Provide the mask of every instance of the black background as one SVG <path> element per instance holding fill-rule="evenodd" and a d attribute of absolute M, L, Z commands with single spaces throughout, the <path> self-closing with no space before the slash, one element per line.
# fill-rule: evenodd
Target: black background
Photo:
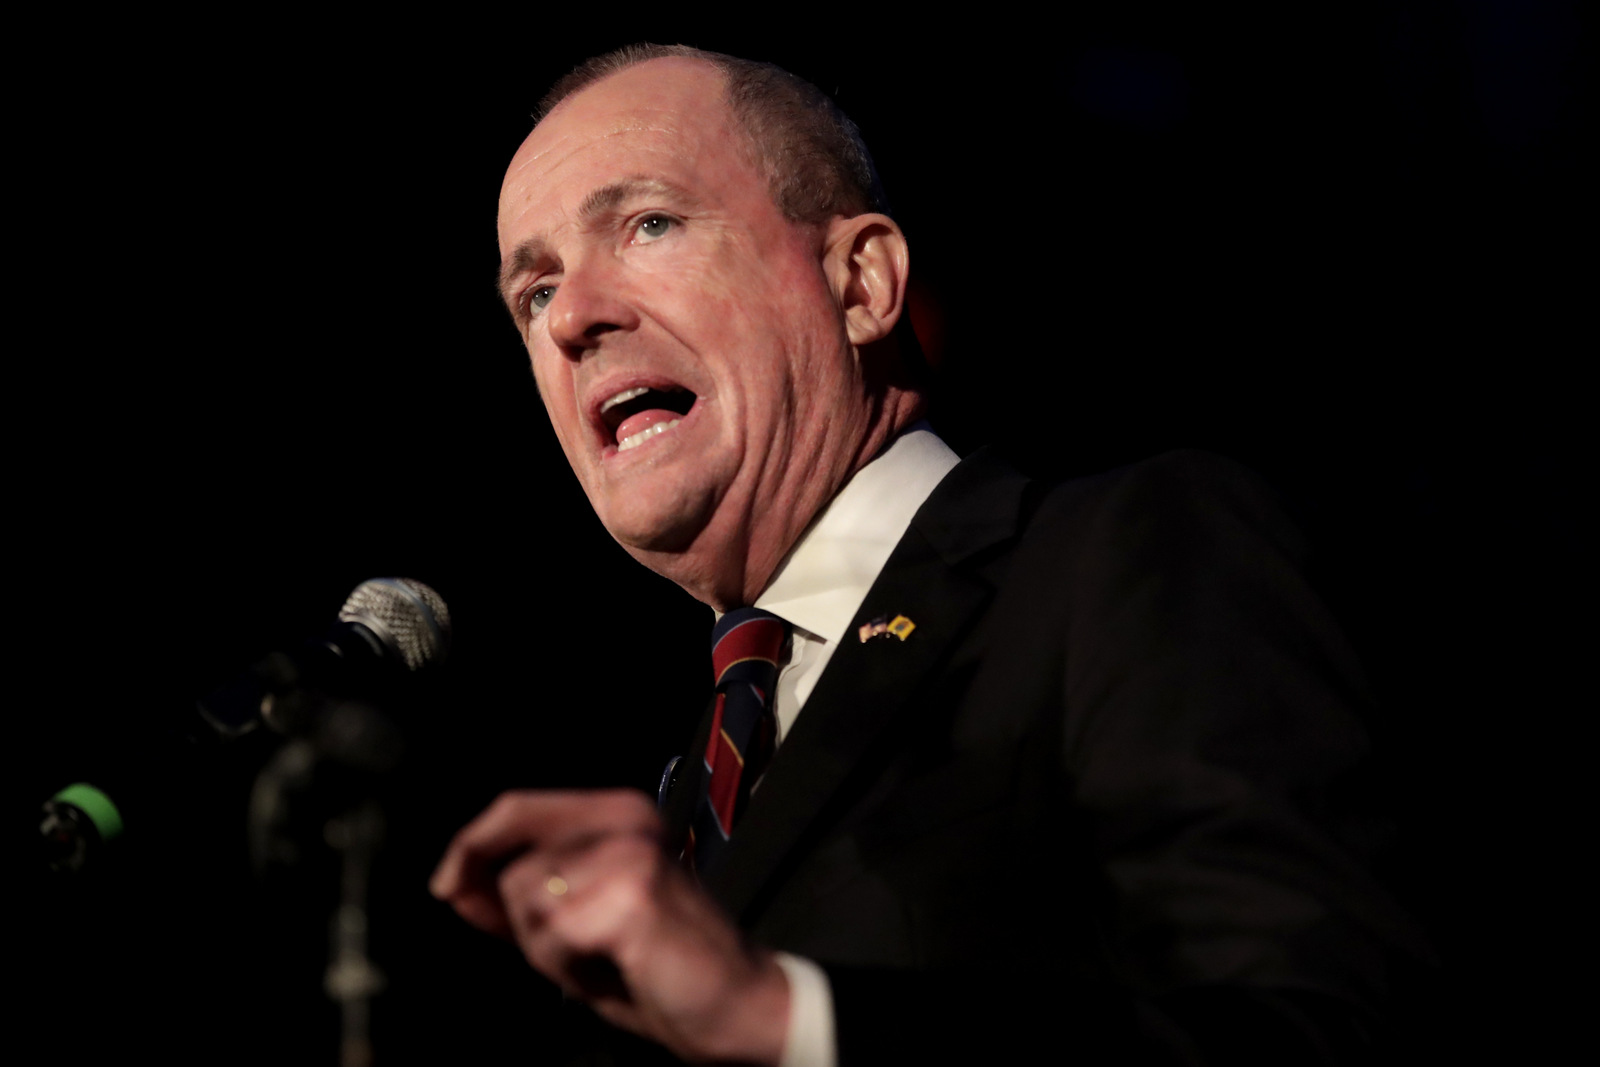
<path fill-rule="evenodd" d="M 678 41 L 777 62 L 831 91 L 864 129 L 913 248 L 917 326 L 942 374 L 935 424 L 961 452 L 991 440 L 1040 474 L 1090 473 L 1179 446 L 1209 447 L 1255 467 L 1277 486 L 1319 544 L 1323 584 L 1367 659 L 1378 700 L 1371 725 L 1401 827 L 1392 879 L 1441 954 L 1442 991 L 1417 1031 L 1441 1048 L 1534 1055 L 1553 1048 L 1578 992 L 1556 965 L 1578 926 L 1579 670 L 1591 594 L 1578 572 L 1582 362 L 1592 359 L 1592 278 L 1578 158 L 1584 79 L 1574 4 L 1416 1 L 1313 11 L 1114 5 L 1048 20 L 933 16 L 758 30 L 758 16 L 721 22 L 526 11 L 509 18 L 292 22 L 261 9 L 212 25 L 142 14 L 114 24 L 23 26 L 13 45 L 11 387 L 8 391 L 13 582 L 9 823 L 24 857 L 37 803 L 69 780 L 125 774 L 152 796 L 113 864 L 68 886 L 26 867 L 13 917 L 36 1031 L 64 1063 L 145 1047 L 168 1061 L 333 1063 L 336 1016 L 318 992 L 333 885 L 323 862 L 255 879 L 244 855 L 244 797 L 270 746 L 258 738 L 173 770 L 159 753 L 160 721 L 266 650 L 319 629 L 361 579 L 401 573 L 435 585 L 456 616 L 456 656 L 410 724 L 410 761 L 391 789 L 389 841 L 376 874 L 372 950 L 391 980 L 373 1022 L 381 1063 L 451 1056 L 541 1061 L 557 996 L 507 948 L 474 933 L 426 896 L 425 879 L 451 832 L 503 788 L 537 785 L 649 784 L 700 712 L 708 610 L 628 560 L 593 518 L 549 431 L 517 338 L 494 293 L 494 206 L 501 175 L 545 86 L 584 56 L 638 39 Z"/>

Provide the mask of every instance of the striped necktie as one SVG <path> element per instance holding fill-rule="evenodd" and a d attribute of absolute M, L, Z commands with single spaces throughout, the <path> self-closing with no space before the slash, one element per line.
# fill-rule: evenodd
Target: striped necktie
<path fill-rule="evenodd" d="M 776 723 L 773 707 L 780 658 L 788 627 L 781 618 L 755 607 L 730 611 L 719 620 L 712 633 L 715 704 L 699 800 L 693 822 L 688 851 L 697 870 L 704 874 L 714 866 L 775 749 Z"/>

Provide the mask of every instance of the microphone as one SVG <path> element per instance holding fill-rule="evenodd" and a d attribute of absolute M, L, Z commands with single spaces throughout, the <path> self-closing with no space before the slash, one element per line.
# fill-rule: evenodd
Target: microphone
<path fill-rule="evenodd" d="M 443 663 L 448 653 L 452 634 L 450 615 L 443 599 L 431 587 L 410 578 L 381 578 L 365 581 L 350 594 L 336 621 L 324 634 L 294 650 L 273 652 L 198 703 L 199 716 L 222 737 L 237 737 L 263 724 L 280 733 L 297 735 L 310 727 L 317 706 L 324 697 L 347 698 L 380 696 L 398 682 Z"/>
<path fill-rule="evenodd" d="M 325 717 L 324 710 L 354 701 L 380 702 L 408 679 L 440 665 L 448 655 L 452 634 L 450 614 L 443 598 L 426 584 L 407 578 L 380 578 L 365 581 L 350 594 L 332 626 L 320 636 L 293 648 L 273 652 L 197 703 L 198 723 L 181 732 L 189 737 L 173 737 L 104 782 L 77 782 L 56 793 L 43 807 L 39 829 L 47 866 L 58 871 L 76 871 L 95 862 L 92 857 L 124 834 L 124 808 L 131 806 L 136 823 L 142 807 L 160 807 L 147 795 L 192 777 L 181 768 L 199 749 L 195 742 L 229 740 L 253 732 L 264 723 L 271 731 L 291 735 L 311 733 Z M 348 739 L 356 745 L 372 739 L 355 737 Z"/>

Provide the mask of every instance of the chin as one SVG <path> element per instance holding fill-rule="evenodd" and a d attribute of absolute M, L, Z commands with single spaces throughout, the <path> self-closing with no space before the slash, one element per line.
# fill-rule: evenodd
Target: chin
<path fill-rule="evenodd" d="M 602 523 L 616 540 L 627 549 L 647 553 L 675 553 L 687 550 L 705 529 L 714 508 L 712 493 L 680 495 L 653 507 L 648 499 L 635 498 L 617 503 L 601 513 Z"/>

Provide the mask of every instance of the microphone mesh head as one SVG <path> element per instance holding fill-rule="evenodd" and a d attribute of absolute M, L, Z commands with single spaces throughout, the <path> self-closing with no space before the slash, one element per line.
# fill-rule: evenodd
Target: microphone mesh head
<path fill-rule="evenodd" d="M 339 614 L 340 621 L 363 624 L 400 656 L 408 670 L 415 671 L 443 661 L 448 652 L 451 639 L 451 624 L 448 609 L 440 595 L 423 583 L 406 578 L 381 578 L 365 581 L 352 592 Z"/>

